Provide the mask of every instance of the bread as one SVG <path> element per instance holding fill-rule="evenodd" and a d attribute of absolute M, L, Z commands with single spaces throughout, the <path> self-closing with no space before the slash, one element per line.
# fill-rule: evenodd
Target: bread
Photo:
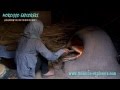
<path fill-rule="evenodd" d="M 0 64 L 0 78 L 2 78 L 6 72 L 6 67 L 2 64 Z"/>

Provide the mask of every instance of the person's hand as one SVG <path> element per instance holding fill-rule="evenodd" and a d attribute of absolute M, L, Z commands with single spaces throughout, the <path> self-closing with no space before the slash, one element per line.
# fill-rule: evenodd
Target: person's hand
<path fill-rule="evenodd" d="M 69 49 L 65 48 L 66 49 L 63 49 L 65 54 L 68 54 L 69 53 Z"/>

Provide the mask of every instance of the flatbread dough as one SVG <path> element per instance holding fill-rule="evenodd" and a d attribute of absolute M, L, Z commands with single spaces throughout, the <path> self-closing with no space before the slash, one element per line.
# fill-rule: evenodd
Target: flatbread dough
<path fill-rule="evenodd" d="M 6 71 L 6 67 L 2 64 L 0 64 L 0 78 L 4 76 L 2 75 L 4 75 Z"/>

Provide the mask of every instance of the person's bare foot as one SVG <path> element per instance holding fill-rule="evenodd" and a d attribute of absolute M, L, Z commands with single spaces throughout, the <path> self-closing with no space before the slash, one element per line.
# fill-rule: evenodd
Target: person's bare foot
<path fill-rule="evenodd" d="M 54 69 L 50 69 L 46 74 L 43 74 L 43 78 L 45 76 L 46 77 L 55 75 L 54 74 Z"/>

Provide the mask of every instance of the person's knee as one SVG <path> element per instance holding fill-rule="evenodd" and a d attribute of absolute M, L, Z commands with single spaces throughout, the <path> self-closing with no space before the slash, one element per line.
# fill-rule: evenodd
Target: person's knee
<path fill-rule="evenodd" d="M 36 77 L 34 75 L 30 75 L 29 73 L 18 73 L 18 79 L 34 79 Z"/>
<path fill-rule="evenodd" d="M 34 79 L 35 77 L 35 71 L 33 69 L 27 68 L 18 69 L 20 68 L 17 69 L 18 78 L 21 79 Z"/>

